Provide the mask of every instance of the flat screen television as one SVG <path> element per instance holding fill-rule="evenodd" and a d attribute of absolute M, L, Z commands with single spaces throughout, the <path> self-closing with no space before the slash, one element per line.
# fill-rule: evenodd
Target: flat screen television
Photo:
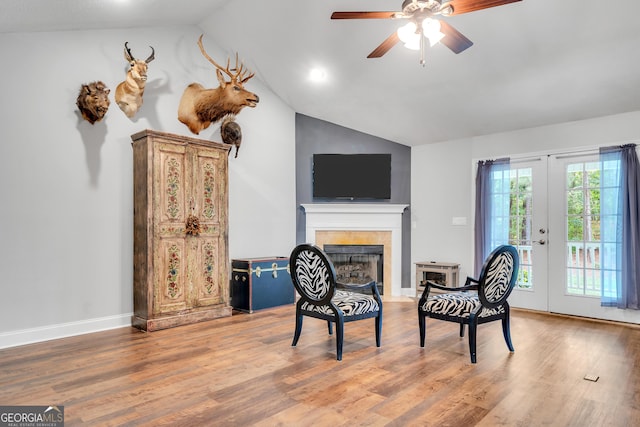
<path fill-rule="evenodd" d="M 313 154 L 313 198 L 375 199 L 391 199 L 391 154 Z"/>

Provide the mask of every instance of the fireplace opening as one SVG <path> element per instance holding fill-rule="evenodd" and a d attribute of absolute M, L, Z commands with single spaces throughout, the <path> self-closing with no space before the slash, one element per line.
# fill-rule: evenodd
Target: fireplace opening
<path fill-rule="evenodd" d="M 323 247 L 324 251 L 333 263 L 335 268 L 338 282 L 345 283 L 364 284 L 372 281 L 376 281 L 379 293 L 382 295 L 384 290 L 383 275 L 383 265 L 384 245 L 352 245 L 346 244 L 340 245 L 330 244 Z"/>

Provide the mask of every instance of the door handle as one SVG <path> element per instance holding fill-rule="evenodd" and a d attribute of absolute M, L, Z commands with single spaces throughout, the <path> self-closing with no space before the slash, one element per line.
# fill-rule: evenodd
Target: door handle
<path fill-rule="evenodd" d="M 546 240 L 545 239 L 541 239 L 537 241 L 533 241 L 533 243 L 538 243 L 536 244 L 544 245 L 546 244 Z"/>

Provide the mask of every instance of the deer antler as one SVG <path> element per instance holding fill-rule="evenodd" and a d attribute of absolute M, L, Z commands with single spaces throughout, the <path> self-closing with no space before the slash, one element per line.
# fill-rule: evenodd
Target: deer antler
<path fill-rule="evenodd" d="M 128 57 L 127 60 L 132 61 L 136 61 L 135 57 L 133 56 L 131 51 L 129 47 L 128 46 L 128 42 L 125 42 L 125 54 L 129 56 Z M 149 63 L 155 59 L 155 52 L 153 46 L 148 46 L 150 47 L 152 51 L 150 56 L 145 60 L 145 63 Z"/>
<path fill-rule="evenodd" d="M 130 48 L 128 48 L 128 42 L 125 42 L 125 52 L 128 56 L 126 59 L 129 61 L 134 61 L 135 59 L 132 54 Z"/>
<path fill-rule="evenodd" d="M 150 47 L 152 51 L 150 56 L 144 61 L 147 63 L 149 63 L 155 59 L 155 52 L 153 47 L 152 46 L 148 46 Z"/>
<path fill-rule="evenodd" d="M 207 54 L 203 46 L 202 41 L 203 35 L 202 33 L 198 40 L 198 45 L 203 55 L 207 59 L 218 69 L 224 72 L 234 81 L 240 80 L 241 83 L 245 83 L 247 81 L 255 75 L 255 73 L 251 73 L 248 77 L 244 77 L 244 75 L 248 70 L 244 69 L 244 65 L 240 63 L 240 67 L 238 69 L 238 55 L 236 52 L 236 62 L 234 70 L 237 73 L 233 74 L 230 69 L 230 58 L 228 58 L 226 68 L 220 65 Z"/>
<path fill-rule="evenodd" d="M 239 79 L 242 84 L 243 84 L 250 79 L 255 75 L 255 73 L 251 73 L 251 74 L 245 77 L 244 74 L 249 71 L 243 67 L 245 66 L 241 63 L 239 69 L 238 66 L 238 55 L 236 52 L 236 64 L 235 68 L 237 79 Z"/>
<path fill-rule="evenodd" d="M 208 55 L 203 46 L 202 41 L 203 35 L 202 33 L 198 40 L 198 45 L 203 55 L 207 59 L 218 69 L 226 73 L 229 77 L 233 78 L 233 76 L 229 71 L 228 66 L 228 64 L 226 69 L 221 66 L 217 63 Z"/>

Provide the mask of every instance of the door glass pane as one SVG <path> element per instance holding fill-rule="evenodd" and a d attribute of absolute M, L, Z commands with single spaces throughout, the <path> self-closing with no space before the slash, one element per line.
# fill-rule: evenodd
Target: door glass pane
<path fill-rule="evenodd" d="M 520 258 L 520 267 L 516 287 L 523 289 L 533 289 L 533 266 L 532 235 L 533 185 L 531 168 L 521 168 L 519 169 L 511 169 L 510 174 L 510 206 L 509 243 L 517 248 Z"/>
<path fill-rule="evenodd" d="M 565 212 L 566 238 L 566 255 L 567 277 L 565 292 L 569 295 L 575 295 L 599 297 L 600 293 L 600 190 L 600 171 L 598 162 L 580 162 L 567 165 L 566 177 L 566 208 Z"/>

